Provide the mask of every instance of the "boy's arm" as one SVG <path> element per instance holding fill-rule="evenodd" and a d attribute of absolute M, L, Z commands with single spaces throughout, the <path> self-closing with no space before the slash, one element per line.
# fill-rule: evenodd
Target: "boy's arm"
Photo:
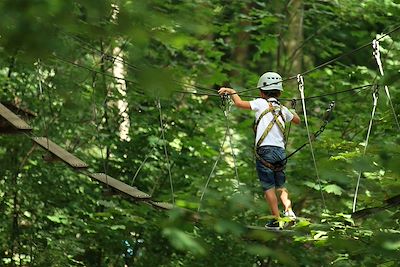
<path fill-rule="evenodd" d="M 250 102 L 248 101 L 243 101 L 238 94 L 237 94 L 235 90 L 230 88 L 225 88 L 223 87 L 219 89 L 218 93 L 221 95 L 227 94 L 230 95 L 230 96 L 234 103 L 236 107 L 243 109 L 251 109 Z"/>
<path fill-rule="evenodd" d="M 295 111 L 296 110 L 290 110 L 290 111 L 293 115 L 292 123 L 293 122 L 295 124 L 300 124 L 301 121 L 299 116 L 298 115 Z"/>

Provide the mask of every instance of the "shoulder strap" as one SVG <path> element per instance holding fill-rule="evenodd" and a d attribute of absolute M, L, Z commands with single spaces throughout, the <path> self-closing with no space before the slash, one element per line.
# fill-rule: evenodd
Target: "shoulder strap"
<path fill-rule="evenodd" d="M 281 117 L 284 122 L 285 122 L 282 112 L 282 105 L 279 106 L 280 108 L 279 112 L 272 112 L 276 110 L 276 107 L 275 109 L 269 101 L 269 108 L 267 109 L 261 114 L 256 122 L 255 127 L 255 131 L 257 130 L 259 122 L 260 122 L 263 116 L 270 112 L 274 113 L 273 114 L 273 118 L 264 131 L 262 135 L 258 141 L 255 147 L 258 148 L 264 140 L 271 130 L 275 123 L 279 126 L 278 127 L 281 131 L 283 136 L 283 140 L 286 140 L 285 133 L 285 126 L 279 121 L 279 117 Z"/>
<path fill-rule="evenodd" d="M 256 131 L 261 120 L 267 113 L 272 112 L 273 108 L 272 104 L 271 103 L 267 101 L 269 105 L 269 107 L 262 112 L 259 117 L 256 121 L 254 125 L 254 130 L 256 133 Z"/>

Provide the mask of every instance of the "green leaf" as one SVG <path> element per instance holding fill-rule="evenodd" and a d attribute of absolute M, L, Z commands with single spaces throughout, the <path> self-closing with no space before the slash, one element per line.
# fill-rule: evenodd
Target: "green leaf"
<path fill-rule="evenodd" d="M 330 185 L 325 186 L 324 185 L 323 190 L 329 193 L 332 193 L 336 195 L 342 195 L 343 189 L 340 187 L 334 184 L 330 184 Z"/>
<path fill-rule="evenodd" d="M 126 228 L 126 226 L 124 225 L 114 225 L 109 228 L 112 230 L 125 230 Z"/>
<path fill-rule="evenodd" d="M 384 241 L 383 246 L 384 248 L 390 250 L 399 250 L 400 248 L 400 241 L 396 241 L 392 242 L 389 241 L 385 242 Z"/>
<path fill-rule="evenodd" d="M 168 238 L 171 243 L 176 249 L 184 251 L 188 250 L 195 254 L 199 254 L 204 255 L 206 251 L 205 250 L 193 237 L 186 233 L 178 229 L 174 228 L 166 228 L 163 230 L 163 234 Z"/>
<path fill-rule="evenodd" d="M 67 225 L 69 224 L 68 218 L 63 215 L 50 215 L 46 216 L 49 220 L 55 223 Z"/>
<path fill-rule="evenodd" d="M 265 246 L 259 245 L 250 245 L 247 247 L 247 251 L 252 254 L 254 255 L 258 255 L 263 257 L 267 257 L 267 256 L 275 254 L 274 253 L 274 251 L 269 248 Z"/>

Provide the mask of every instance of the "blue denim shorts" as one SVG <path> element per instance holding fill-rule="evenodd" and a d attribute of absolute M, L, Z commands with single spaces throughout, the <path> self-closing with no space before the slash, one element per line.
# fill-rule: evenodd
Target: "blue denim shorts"
<path fill-rule="evenodd" d="M 285 174 L 283 170 L 275 172 L 269 168 L 265 166 L 258 160 L 256 160 L 256 168 L 259 179 L 262 187 L 264 191 L 268 190 L 272 188 L 280 188 L 284 187 L 285 181 L 286 181 Z M 257 151 L 260 157 L 266 161 L 272 164 L 279 162 L 286 158 L 285 149 L 280 147 L 274 146 L 260 146 Z"/>

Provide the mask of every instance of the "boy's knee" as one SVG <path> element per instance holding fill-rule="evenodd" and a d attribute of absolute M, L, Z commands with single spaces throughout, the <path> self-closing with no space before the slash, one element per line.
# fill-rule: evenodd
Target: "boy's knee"
<path fill-rule="evenodd" d="M 286 188 L 282 187 L 283 188 L 278 188 L 276 189 L 278 193 L 279 192 L 280 194 L 284 193 L 288 193 L 288 190 Z"/>

